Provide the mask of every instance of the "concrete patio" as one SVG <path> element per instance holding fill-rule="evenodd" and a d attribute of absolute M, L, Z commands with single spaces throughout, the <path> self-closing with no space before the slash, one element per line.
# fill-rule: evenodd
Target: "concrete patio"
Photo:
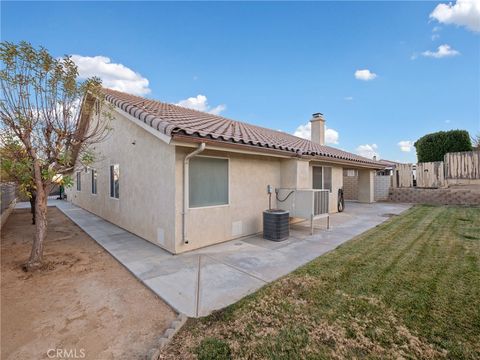
<path fill-rule="evenodd" d="M 292 225 L 290 238 L 282 242 L 272 242 L 256 236 L 230 241 L 179 255 L 172 255 L 153 244 L 66 201 L 49 200 L 49 205 L 55 206 L 93 238 L 149 288 L 176 310 L 190 317 L 201 317 L 231 304 L 237 301 L 268 283 L 285 275 L 302 265 L 325 253 L 334 249 L 343 243 L 386 220 L 393 215 L 399 214 L 409 208 L 410 204 L 384 203 L 363 204 L 352 202 L 347 202 L 345 212 L 331 215 L 329 231 L 325 227 L 325 220 L 319 220 L 316 226 L 315 234 L 311 237 L 309 223 Z M 19 203 L 16 208 L 26 207 L 30 204 Z"/>

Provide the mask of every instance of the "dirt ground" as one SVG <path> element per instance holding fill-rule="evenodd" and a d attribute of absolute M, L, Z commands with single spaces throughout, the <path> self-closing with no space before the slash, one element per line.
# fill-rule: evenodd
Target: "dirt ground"
<path fill-rule="evenodd" d="M 143 285 L 93 240 L 56 208 L 49 208 L 49 230 L 44 253 L 47 264 L 43 270 L 33 273 L 26 273 L 20 268 L 29 256 L 34 227 L 30 224 L 31 218 L 28 210 L 16 210 L 8 219 L 1 233 L 1 359 L 38 359 L 63 358 L 76 352 L 76 358 L 91 359 L 143 359 L 176 316 L 172 309 Z M 64 351 L 59 356 L 50 349 Z"/>

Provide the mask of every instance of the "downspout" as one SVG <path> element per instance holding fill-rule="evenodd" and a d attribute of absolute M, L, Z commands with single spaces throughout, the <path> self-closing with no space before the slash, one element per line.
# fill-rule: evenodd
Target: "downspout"
<path fill-rule="evenodd" d="M 188 244 L 187 234 L 186 218 L 188 206 L 188 186 L 189 164 L 189 160 L 194 156 L 204 151 L 206 146 L 206 144 L 202 142 L 199 145 L 197 149 L 190 153 L 186 155 L 184 160 L 183 179 L 183 198 L 182 221 L 182 239 L 184 244 Z"/>

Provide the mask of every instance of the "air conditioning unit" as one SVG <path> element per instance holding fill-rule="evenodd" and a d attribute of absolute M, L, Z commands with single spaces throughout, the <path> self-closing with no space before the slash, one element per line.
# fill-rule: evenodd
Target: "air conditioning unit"
<path fill-rule="evenodd" d="M 320 218 L 327 218 L 327 228 L 329 228 L 329 216 L 328 212 L 329 208 L 329 195 L 330 191 L 327 189 L 299 189 L 280 188 L 275 189 L 277 200 L 277 208 L 284 210 L 289 211 L 291 217 L 302 218 L 311 221 L 311 234 L 313 234 L 313 221 Z"/>

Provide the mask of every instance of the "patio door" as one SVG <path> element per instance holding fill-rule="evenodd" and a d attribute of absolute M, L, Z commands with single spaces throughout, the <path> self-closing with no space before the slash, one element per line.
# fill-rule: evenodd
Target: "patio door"
<path fill-rule="evenodd" d="M 312 188 L 315 189 L 323 189 L 323 168 L 320 166 L 313 166 L 312 169 L 313 178 L 312 181 Z"/>
<path fill-rule="evenodd" d="M 312 166 L 312 189 L 328 189 L 331 193 L 332 189 L 332 167 L 324 166 Z"/>

